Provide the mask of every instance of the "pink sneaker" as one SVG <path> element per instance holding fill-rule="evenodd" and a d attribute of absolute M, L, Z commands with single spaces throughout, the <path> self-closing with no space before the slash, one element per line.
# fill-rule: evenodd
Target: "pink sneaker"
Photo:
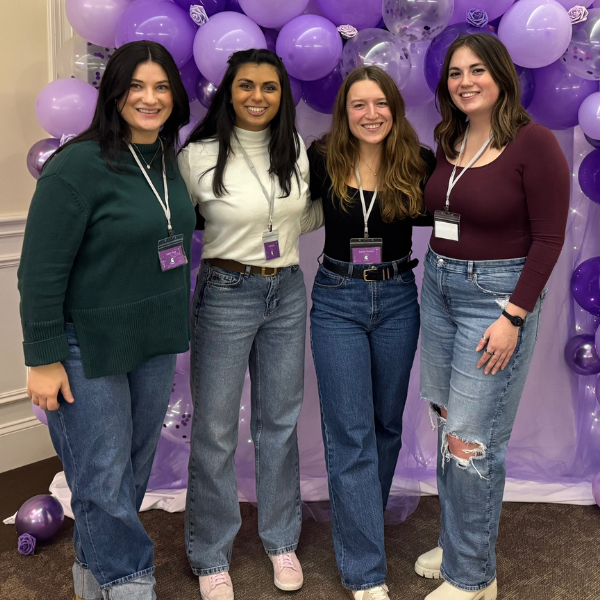
<path fill-rule="evenodd" d="M 234 600 L 234 594 L 231 580 L 228 572 L 222 572 L 217 574 L 206 576 L 199 576 L 199 582 L 200 592 L 202 600 Z"/>
<path fill-rule="evenodd" d="M 284 591 L 295 591 L 300 589 L 303 584 L 303 575 L 301 566 L 294 552 L 270 557 L 272 561 L 274 569 L 274 583 L 277 588 Z"/>

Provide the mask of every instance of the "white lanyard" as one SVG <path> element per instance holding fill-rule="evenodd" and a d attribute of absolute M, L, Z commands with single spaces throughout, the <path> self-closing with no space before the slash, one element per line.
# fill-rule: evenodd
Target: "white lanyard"
<path fill-rule="evenodd" d="M 127 144 L 133 156 L 141 171 L 154 193 L 164 211 L 168 224 L 168 232 L 170 237 L 172 235 L 171 214 L 169 203 L 168 187 L 167 182 L 164 151 L 162 141 L 159 137 L 162 154 L 162 171 L 165 197 L 165 201 L 163 201 L 142 165 L 131 144 Z"/>
<path fill-rule="evenodd" d="M 465 148 L 469 130 L 468 126 L 463 139 L 463 140 L 458 158 L 450 176 L 446 198 L 445 211 L 448 212 L 450 204 L 449 201 L 450 194 L 458 181 L 464 174 L 481 156 L 485 152 L 493 137 L 491 133 L 489 138 L 483 145 L 467 165 L 463 169 L 459 175 L 455 177 L 456 171 L 462 157 Z"/>
<path fill-rule="evenodd" d="M 368 220 L 376 200 L 377 194 L 377 185 L 376 185 L 368 211 L 366 207 L 362 185 L 359 173 L 358 166 L 355 166 L 355 173 L 356 177 L 359 187 L 359 191 L 362 207 L 364 222 L 364 235 L 365 239 L 369 238 L 368 231 Z"/>

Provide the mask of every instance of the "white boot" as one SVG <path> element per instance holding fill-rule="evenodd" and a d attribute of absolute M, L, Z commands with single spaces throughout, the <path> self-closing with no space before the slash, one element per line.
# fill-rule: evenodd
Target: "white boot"
<path fill-rule="evenodd" d="M 481 590 L 472 592 L 461 590 L 445 582 L 433 592 L 426 596 L 425 600 L 496 600 L 497 596 L 497 582 L 495 579 L 491 585 Z"/>
<path fill-rule="evenodd" d="M 441 547 L 437 547 L 419 556 L 415 564 L 414 569 L 419 576 L 431 579 L 440 579 L 440 570 L 442 561 L 443 551 Z"/>

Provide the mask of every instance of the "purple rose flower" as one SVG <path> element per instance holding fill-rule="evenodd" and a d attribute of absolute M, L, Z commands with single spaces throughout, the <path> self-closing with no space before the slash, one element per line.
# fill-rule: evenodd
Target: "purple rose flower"
<path fill-rule="evenodd" d="M 467 13 L 466 21 L 471 25 L 477 27 L 481 28 L 486 26 L 488 22 L 488 16 L 485 10 L 481 9 L 470 9 Z"/>
<path fill-rule="evenodd" d="M 190 16 L 195 23 L 199 26 L 201 26 L 207 23 L 209 19 L 206 12 L 205 8 L 201 5 L 191 5 L 189 9 Z"/>
<path fill-rule="evenodd" d="M 343 39 L 350 39 L 354 37 L 358 34 L 358 30 L 351 25 L 347 24 L 346 25 L 342 25 L 337 28 L 340 34 Z"/>
<path fill-rule="evenodd" d="M 34 553 L 36 545 L 36 538 L 31 535 L 27 533 L 21 534 L 18 539 L 18 552 L 24 556 L 31 555 Z"/>
<path fill-rule="evenodd" d="M 568 11 L 572 26 L 573 25 L 582 22 L 586 21 L 588 17 L 588 11 L 586 7 L 582 6 L 575 6 Z"/>

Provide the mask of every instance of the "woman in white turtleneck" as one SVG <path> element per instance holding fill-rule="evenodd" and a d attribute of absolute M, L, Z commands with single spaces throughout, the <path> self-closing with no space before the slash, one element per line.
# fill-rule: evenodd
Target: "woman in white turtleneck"
<path fill-rule="evenodd" d="M 240 400 L 247 366 L 251 377 L 251 431 L 255 448 L 259 534 L 273 564 L 275 585 L 286 592 L 301 588 L 304 576 L 295 554 L 301 527 L 301 509 L 296 424 L 302 403 L 306 320 L 306 293 L 298 256 L 298 236 L 322 226 L 322 203 L 311 201 L 308 187 L 309 167 L 305 147 L 295 128 L 295 111 L 288 77 L 281 60 L 269 50 L 249 50 L 233 53 L 227 71 L 204 120 L 197 126 L 179 156 L 179 167 L 204 224 L 202 263 L 194 296 L 192 320 L 191 377 L 194 406 L 185 529 L 187 554 L 193 571 L 198 577 L 203 600 L 233 600 L 233 587 L 228 573 L 233 541 L 241 523 L 234 460 L 237 443 Z"/>

